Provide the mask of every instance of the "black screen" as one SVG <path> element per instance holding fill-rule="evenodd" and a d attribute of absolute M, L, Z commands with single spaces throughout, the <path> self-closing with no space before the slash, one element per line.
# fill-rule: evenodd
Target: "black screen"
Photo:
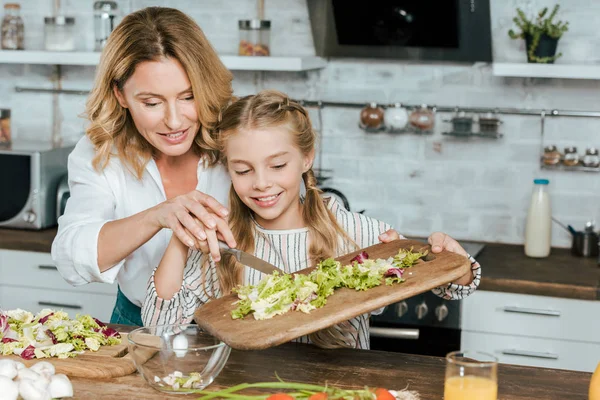
<path fill-rule="evenodd" d="M 30 193 L 31 177 L 30 165 L 31 157 L 27 155 L 22 155 L 0 154 L 0 222 L 6 221 L 16 216 L 22 210 L 26 203 Z"/>
<path fill-rule="evenodd" d="M 368 46 L 392 46 L 415 47 L 444 48 L 457 49 L 459 45 L 459 17 L 458 0 L 384 0 L 362 1 L 332 0 L 338 41 L 339 45 Z"/>

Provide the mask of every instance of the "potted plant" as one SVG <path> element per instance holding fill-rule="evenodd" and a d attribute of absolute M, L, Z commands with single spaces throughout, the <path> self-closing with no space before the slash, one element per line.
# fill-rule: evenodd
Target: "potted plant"
<path fill-rule="evenodd" d="M 517 8 L 518 17 L 513 18 L 514 23 L 520 28 L 521 32 L 517 33 L 511 28 L 508 33 L 512 39 L 525 39 L 527 54 L 527 59 L 529 63 L 552 63 L 563 54 L 562 53 L 556 54 L 556 50 L 559 38 L 568 30 L 568 22 L 559 21 L 553 22 L 554 19 L 559 9 L 559 5 L 557 3 L 547 17 L 548 7 L 543 8 L 538 14 L 536 20 L 529 20 L 523 11 L 519 8 Z"/>

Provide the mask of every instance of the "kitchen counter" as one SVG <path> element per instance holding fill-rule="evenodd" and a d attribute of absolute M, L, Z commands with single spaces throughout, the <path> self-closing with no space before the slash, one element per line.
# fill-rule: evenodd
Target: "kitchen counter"
<path fill-rule="evenodd" d="M 522 245 L 488 244 L 476 258 L 482 266 L 482 278 L 480 290 L 548 296 L 588 300 L 600 300 L 600 268 L 596 258 L 586 258 L 573 256 L 568 249 L 561 249 L 553 248 L 549 257 L 540 259 L 525 257 Z"/>
<path fill-rule="evenodd" d="M 569 249 L 561 249 L 553 248 L 550 257 L 541 259 L 528 258 L 524 254 L 522 245 L 512 245 L 487 243 L 484 249 L 477 257 L 483 268 L 482 275 L 481 290 L 517 293 L 548 296 L 589 300 L 600 300 L 600 269 L 595 258 L 582 258 L 571 255 Z M 31 231 L 8 229 L 0 229 L 0 249 L 5 249 L 40 252 L 50 252 L 52 242 L 56 233 L 56 227 L 40 231 Z"/>
<path fill-rule="evenodd" d="M 52 243 L 57 232 L 57 227 L 36 231 L 17 229 L 0 229 L 0 249 L 41 252 L 50 253 Z"/>
<path fill-rule="evenodd" d="M 282 379 L 306 383 L 329 384 L 347 388 L 359 388 L 364 386 L 414 390 L 420 394 L 422 400 L 440 400 L 443 395 L 443 387 L 445 362 L 443 358 L 349 349 L 326 350 L 303 344 L 288 343 L 277 347 L 261 351 L 233 351 L 225 367 L 216 380 L 207 390 L 215 390 L 243 383 L 274 381 L 276 372 Z M 591 377 L 590 373 L 507 365 L 500 364 L 499 369 L 499 399 L 504 400 L 576 400 L 586 399 Z M 196 398 L 196 396 L 167 395 L 150 388 L 139 374 L 135 373 L 128 376 L 106 380 L 72 378 L 75 399 L 93 399 L 97 398 L 116 399 L 168 399 Z"/>

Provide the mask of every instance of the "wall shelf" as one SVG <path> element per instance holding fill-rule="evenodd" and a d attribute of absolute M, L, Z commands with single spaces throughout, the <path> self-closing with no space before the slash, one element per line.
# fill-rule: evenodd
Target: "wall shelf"
<path fill-rule="evenodd" d="M 556 165 L 547 165 L 542 162 L 540 164 L 540 168 L 544 170 L 564 171 L 568 171 L 591 172 L 600 172 L 600 167 L 588 167 L 581 165 L 574 166 Z"/>
<path fill-rule="evenodd" d="M 311 56 L 291 57 L 249 57 L 229 55 L 222 55 L 221 59 L 227 68 L 231 70 L 278 71 L 304 71 L 324 68 L 327 62 L 323 58 Z M 5 50 L 0 52 L 0 64 L 32 64 L 55 65 L 83 65 L 94 66 L 99 63 L 100 56 L 100 52 L 60 52 L 38 51 L 9 51 Z"/>
<path fill-rule="evenodd" d="M 596 80 L 600 79 L 600 64 L 546 64 L 524 63 L 492 63 L 494 76 L 515 77 L 550 78 L 571 79 L 591 79 Z"/>

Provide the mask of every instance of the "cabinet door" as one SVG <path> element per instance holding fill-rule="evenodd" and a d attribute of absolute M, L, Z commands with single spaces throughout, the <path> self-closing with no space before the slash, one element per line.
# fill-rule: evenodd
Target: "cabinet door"
<path fill-rule="evenodd" d="M 475 332 L 467 332 L 463 331 L 461 335 L 461 347 L 465 349 L 474 349 L 495 355 L 501 363 L 572 370 L 592 372 L 600 361 L 600 344 L 528 337 Z"/>
<path fill-rule="evenodd" d="M 5 285 L 25 287 L 50 288 L 59 291 L 73 291 L 89 293 L 106 294 L 116 294 L 117 289 L 116 284 L 93 283 L 81 286 L 72 286 L 65 281 L 57 270 L 49 253 L 32 252 L 8 250 L 0 250 L 0 284 Z"/>
<path fill-rule="evenodd" d="M 41 310 L 46 308 L 58 310 L 61 309 L 67 312 L 72 319 L 78 314 L 88 314 L 104 322 L 108 322 L 110 318 L 116 299 L 116 295 L 98 294 L 84 294 L 77 292 L 58 291 L 53 289 L 42 289 L 0 285 L 0 308 L 7 310 L 11 309 L 20 308 L 31 312 L 35 314 Z"/>
<path fill-rule="evenodd" d="M 600 317 L 600 301 L 590 301 L 507 293 L 502 293 L 487 291 L 478 291 L 462 301 L 461 326 L 462 331 L 495 333 L 513 335 L 519 335 L 575 341 L 583 341 L 600 343 Z"/>

